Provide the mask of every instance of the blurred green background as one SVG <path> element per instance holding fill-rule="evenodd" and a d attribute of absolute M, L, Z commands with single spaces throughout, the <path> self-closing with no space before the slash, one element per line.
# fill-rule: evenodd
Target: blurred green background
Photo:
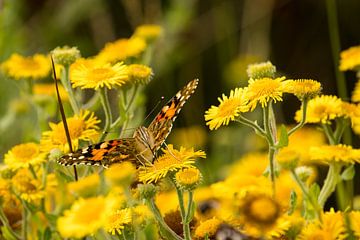
<path fill-rule="evenodd" d="M 334 62 L 329 32 L 338 26 L 328 24 L 328 4 L 333 2 L 338 16 L 338 24 L 340 48 L 345 49 L 359 44 L 360 0 L 339 1 L 331 0 L 191 0 L 67 0 L 1 0 L 0 5 L 0 60 L 5 61 L 14 51 L 28 56 L 37 53 L 46 53 L 58 46 L 77 46 L 84 57 L 95 55 L 107 42 L 123 37 L 130 37 L 137 25 L 149 23 L 161 25 L 164 29 L 162 37 L 158 40 L 151 65 L 155 74 L 153 81 L 146 87 L 147 105 L 147 112 L 151 111 L 161 96 L 169 98 L 188 81 L 194 78 L 200 78 L 200 86 L 194 95 L 185 106 L 175 125 L 174 130 L 168 142 L 186 144 L 195 139 L 197 145 L 208 153 L 207 165 L 204 170 L 211 180 L 211 168 L 238 159 L 242 153 L 262 147 L 249 134 L 250 130 L 234 124 L 210 133 L 205 126 L 204 113 L 210 106 L 218 104 L 217 98 L 223 93 L 227 94 L 231 88 L 246 85 L 246 66 L 250 63 L 269 60 L 276 66 L 279 74 L 292 78 L 310 78 L 320 81 L 323 85 L 323 92 L 327 94 L 337 94 L 335 73 L 338 63 Z M 19 95 L 16 85 L 11 81 L 1 76 L 0 91 L 0 152 L 1 156 L 12 146 L 21 142 L 37 139 L 40 133 L 35 131 L 36 115 L 35 111 L 29 111 L 9 123 L 4 118 L 8 110 L 14 106 L 13 100 Z M 293 123 L 293 115 L 300 103 L 292 98 L 278 108 L 280 121 L 289 124 Z M 351 73 L 346 73 L 347 92 L 349 96 L 357 77 Z M 187 132 L 185 127 L 192 127 Z"/>

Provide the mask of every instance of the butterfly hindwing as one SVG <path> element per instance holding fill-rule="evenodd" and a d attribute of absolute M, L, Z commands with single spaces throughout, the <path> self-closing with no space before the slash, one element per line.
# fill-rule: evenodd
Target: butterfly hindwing
<path fill-rule="evenodd" d="M 117 139 L 106 141 L 86 147 L 87 148 L 80 149 L 73 153 L 70 153 L 61 157 L 57 162 L 66 166 L 78 164 L 95 165 L 100 165 L 106 167 L 112 164 L 121 162 L 126 161 L 135 161 L 135 152 L 134 154 L 135 146 L 135 138 L 126 138 L 122 139 Z"/>

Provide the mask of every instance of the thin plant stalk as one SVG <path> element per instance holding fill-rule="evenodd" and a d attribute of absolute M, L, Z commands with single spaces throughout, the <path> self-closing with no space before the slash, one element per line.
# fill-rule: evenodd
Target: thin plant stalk
<path fill-rule="evenodd" d="M 328 173 L 324 182 L 324 184 L 321 190 L 318 199 L 319 206 L 323 208 L 325 204 L 326 201 L 335 190 L 337 184 L 339 179 L 339 175 L 341 170 L 341 165 L 338 163 L 333 163 L 335 162 L 331 163 L 330 164 L 328 172 Z"/>
<path fill-rule="evenodd" d="M 70 80 L 70 76 L 69 72 L 70 66 L 66 65 L 68 66 L 64 66 L 63 72 L 63 76 L 60 79 L 69 97 L 69 101 L 72 108 L 75 114 L 77 114 L 80 112 L 80 108 L 75 96 L 75 94 L 71 85 Z"/>
<path fill-rule="evenodd" d="M 110 129 L 112 122 L 112 117 L 110 105 L 108 97 L 107 89 L 105 88 L 101 88 L 100 91 L 100 98 L 102 106 L 104 111 L 105 117 L 105 124 L 102 135 L 100 136 L 99 141 L 100 142 L 104 141 Z"/>

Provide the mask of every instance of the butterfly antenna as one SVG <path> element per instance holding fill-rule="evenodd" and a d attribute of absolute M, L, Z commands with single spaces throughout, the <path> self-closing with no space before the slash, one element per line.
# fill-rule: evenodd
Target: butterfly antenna
<path fill-rule="evenodd" d="M 167 142 L 162 143 L 164 144 L 166 149 L 168 150 L 169 154 L 173 156 L 176 160 L 180 161 L 181 160 L 177 158 L 171 151 L 166 143 Z"/>
<path fill-rule="evenodd" d="M 164 100 L 164 96 L 161 96 L 161 99 L 157 102 L 155 106 L 144 119 L 143 121 L 146 121 L 144 120 L 148 119 L 149 116 L 153 113 L 160 103 Z"/>

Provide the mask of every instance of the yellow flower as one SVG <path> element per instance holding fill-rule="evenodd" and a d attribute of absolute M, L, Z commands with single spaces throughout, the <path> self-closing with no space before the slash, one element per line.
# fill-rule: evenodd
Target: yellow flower
<path fill-rule="evenodd" d="M 27 169 L 20 169 L 12 179 L 12 183 L 14 187 L 15 192 L 19 195 L 22 200 L 29 202 L 35 202 L 40 199 L 43 199 L 45 196 L 45 192 L 42 185 L 40 180 L 39 179 L 39 175 L 37 179 L 36 179 L 32 177 Z"/>
<path fill-rule="evenodd" d="M 96 59 L 102 62 L 113 63 L 120 61 L 124 61 L 128 58 L 133 57 L 138 57 L 146 48 L 146 43 L 144 39 L 137 37 L 131 37 L 133 38 L 125 39 L 120 39 L 114 42 L 108 43 L 105 46 L 96 57 Z"/>
<path fill-rule="evenodd" d="M 38 144 L 34 143 L 23 143 L 25 144 L 20 144 L 15 146 L 11 149 L 5 154 L 4 159 L 5 164 L 7 164 L 9 168 L 15 170 L 21 168 L 28 168 L 29 166 L 30 165 L 35 166 L 45 162 L 46 153 L 40 152 L 40 148 Z"/>
<path fill-rule="evenodd" d="M 359 162 L 360 160 L 360 149 L 354 149 L 350 146 L 339 144 L 337 145 L 326 145 L 318 147 L 314 147 L 310 148 L 310 152 L 311 160 L 315 162 L 326 163 L 336 162 L 343 163 L 350 163 Z"/>
<path fill-rule="evenodd" d="M 307 112 L 306 123 L 324 123 L 328 124 L 332 120 L 338 117 L 343 116 L 342 103 L 341 99 L 335 96 L 323 95 L 314 98 L 309 101 L 307 107 Z M 295 120 L 299 122 L 301 121 L 302 112 L 302 108 L 296 112 Z"/>
<path fill-rule="evenodd" d="M 268 165 L 268 158 L 267 154 L 261 153 L 250 153 L 243 156 L 237 161 L 233 165 L 230 170 L 230 176 L 243 175 L 262 176 Z"/>
<path fill-rule="evenodd" d="M 142 38 L 149 42 L 151 42 L 160 36 L 160 35 L 163 31 L 163 29 L 160 25 L 152 24 L 143 24 L 145 25 L 141 25 L 136 28 L 134 34 L 132 34 L 136 37 Z"/>
<path fill-rule="evenodd" d="M 322 88 L 320 83 L 316 81 L 308 79 L 301 79 L 297 80 L 288 80 L 283 82 L 283 92 L 294 94 L 295 96 L 301 100 L 305 98 L 312 98 L 320 94 Z"/>
<path fill-rule="evenodd" d="M 38 96 L 37 97 L 45 96 L 48 97 L 48 96 L 52 97 L 56 97 L 56 89 L 54 84 L 52 83 L 35 83 L 33 87 L 33 94 Z M 62 85 L 58 85 L 59 89 L 59 93 L 61 98 L 61 100 L 66 101 L 68 100 L 68 95 L 63 86 Z"/>
<path fill-rule="evenodd" d="M 131 209 L 127 208 L 119 210 L 117 210 L 109 215 L 107 219 L 107 221 L 104 228 L 105 230 L 113 235 L 117 234 L 121 234 L 121 232 L 124 228 L 124 225 L 131 223 L 132 219 L 132 214 Z"/>
<path fill-rule="evenodd" d="M 100 228 L 105 227 L 109 217 L 117 207 L 117 201 L 115 198 L 111 197 L 98 196 L 98 197 L 89 198 L 85 199 L 81 198 L 74 202 L 70 209 L 65 211 L 63 216 L 59 217 L 57 221 L 57 228 L 61 236 L 65 238 L 81 238 L 85 236 L 95 234 Z"/>
<path fill-rule="evenodd" d="M 281 168 L 290 170 L 295 168 L 300 158 L 300 154 L 294 149 L 287 147 L 283 147 L 285 148 L 280 149 L 276 159 L 277 159 L 277 163 L 281 166 Z"/>
<path fill-rule="evenodd" d="M 195 238 L 198 239 L 203 239 L 207 236 L 210 238 L 215 235 L 216 232 L 218 228 L 222 223 L 220 220 L 214 217 L 215 218 L 212 218 L 200 223 L 198 227 L 195 230 Z"/>
<path fill-rule="evenodd" d="M 349 213 L 351 228 L 354 233 L 355 237 L 360 238 L 360 212 L 358 211 L 353 211 Z"/>
<path fill-rule="evenodd" d="M 97 89 L 106 87 L 111 90 L 114 87 L 123 85 L 127 82 L 128 78 L 128 67 L 121 62 L 111 65 L 108 63 L 100 63 L 93 59 L 79 59 L 71 65 L 70 70 L 70 77 L 72 84 L 73 88 L 79 87 L 82 89 L 91 88 L 97 90 Z"/>
<path fill-rule="evenodd" d="M 139 64 L 132 64 L 128 66 L 128 72 L 129 82 L 132 83 L 144 84 L 148 83 L 151 79 L 153 75 L 152 69 L 149 67 L 145 65 Z"/>
<path fill-rule="evenodd" d="M 77 181 L 68 183 L 67 187 L 68 191 L 76 196 L 87 197 L 94 195 L 98 192 L 98 189 L 100 185 L 100 179 L 99 174 L 95 173 L 90 175 L 89 175 L 80 179 Z"/>
<path fill-rule="evenodd" d="M 182 147 L 178 150 L 174 149 L 172 145 L 168 145 L 168 149 L 163 149 L 164 154 L 155 160 L 154 164 L 144 167 L 140 167 L 139 177 L 139 181 L 147 183 L 156 182 L 160 179 L 165 177 L 169 173 L 180 169 L 185 168 L 191 167 L 194 163 L 196 158 L 205 158 L 206 154 L 202 151 L 195 151 L 191 148 L 192 149 L 186 149 Z"/>
<path fill-rule="evenodd" d="M 359 103 L 360 101 L 360 79 L 359 79 L 356 84 L 352 93 L 351 101 L 354 102 Z"/>
<path fill-rule="evenodd" d="M 136 171 L 135 166 L 129 162 L 123 162 L 121 163 L 112 165 L 111 167 L 105 170 L 105 176 L 107 180 L 109 180 L 112 184 L 119 185 L 130 185 L 133 181 L 135 179 Z"/>
<path fill-rule="evenodd" d="M 177 195 L 175 191 L 172 191 L 168 192 L 161 192 L 158 194 L 156 194 L 155 202 L 157 206 L 158 206 L 161 213 L 164 216 L 166 213 L 177 210 L 179 205 L 178 204 L 178 200 Z"/>
<path fill-rule="evenodd" d="M 231 90 L 229 98 L 223 93 L 222 98 L 218 98 L 220 105 L 218 106 L 213 106 L 205 112 L 205 121 L 207 121 L 206 125 L 208 125 L 211 130 L 217 129 L 223 125 L 228 125 L 230 121 L 234 121 L 235 117 L 239 116 L 241 112 L 245 112 L 249 109 L 245 106 L 246 100 L 244 97 L 246 93 L 246 89 L 240 88 L 236 88 L 235 90 Z"/>
<path fill-rule="evenodd" d="M 282 101 L 282 82 L 285 78 L 286 77 L 276 78 L 275 79 L 266 77 L 265 78 L 257 79 L 250 79 L 249 82 L 246 99 L 249 100 L 248 106 L 249 106 L 251 111 L 253 111 L 257 105 L 257 102 L 261 104 L 262 108 L 266 107 L 269 101 Z"/>
<path fill-rule="evenodd" d="M 199 169 L 195 168 L 196 167 L 193 167 L 189 168 L 185 168 L 179 171 L 175 174 L 176 183 L 179 187 L 190 191 L 194 189 L 200 182 L 202 177 L 200 172 Z"/>
<path fill-rule="evenodd" d="M 332 208 L 329 212 L 325 212 L 322 216 L 322 224 L 320 221 L 316 220 L 310 223 L 304 227 L 299 237 L 300 240 L 319 240 L 317 239 L 326 240 L 339 240 L 346 239 L 346 230 L 343 219 L 343 216 L 341 212 L 335 212 Z"/>
<path fill-rule="evenodd" d="M 138 205 L 133 208 L 132 208 L 134 219 L 133 218 L 134 225 L 140 225 L 147 221 L 152 219 L 153 217 L 152 213 L 146 205 Z"/>
<path fill-rule="evenodd" d="M 339 68 L 341 71 L 352 70 L 357 70 L 360 64 L 360 46 L 355 46 L 341 52 L 340 55 L 340 64 Z"/>
<path fill-rule="evenodd" d="M 27 78 L 38 79 L 43 78 L 49 75 L 51 69 L 51 65 L 50 60 L 47 56 L 40 54 L 36 54 L 32 56 L 26 57 L 22 56 L 18 54 L 14 53 L 10 57 L 9 59 L 2 63 L 2 68 L 8 76 L 17 79 Z"/>
<path fill-rule="evenodd" d="M 83 110 L 85 111 L 80 111 L 80 114 L 73 117 L 67 118 L 67 124 L 69 129 L 69 133 L 71 138 L 73 149 L 77 149 L 79 144 L 79 140 L 88 141 L 94 141 L 98 138 L 98 134 L 97 129 L 100 129 L 97 125 L 100 121 L 93 113 L 87 110 Z M 42 133 L 42 137 L 40 143 L 42 151 L 47 152 L 55 148 L 59 149 L 63 152 L 68 152 L 69 148 L 66 137 L 65 131 L 62 122 L 57 124 L 53 123 L 49 123 L 51 131 L 46 131 Z"/>

